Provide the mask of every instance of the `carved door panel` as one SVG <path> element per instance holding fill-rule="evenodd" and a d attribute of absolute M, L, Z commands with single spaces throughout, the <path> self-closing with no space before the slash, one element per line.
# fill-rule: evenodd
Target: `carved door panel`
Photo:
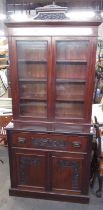
<path fill-rule="evenodd" d="M 46 176 L 46 157 L 45 152 L 33 151 L 22 150 L 16 149 L 16 152 L 14 149 L 13 154 L 13 187 L 27 188 L 41 191 L 44 190 L 45 190 L 47 177 Z"/>
<path fill-rule="evenodd" d="M 70 194 L 68 193 L 76 194 L 81 194 L 82 191 L 84 194 L 87 193 L 87 179 L 88 181 L 87 173 L 87 169 L 86 158 L 84 155 L 76 154 L 69 154 L 69 155 L 57 153 L 52 156 L 52 191 L 56 192 Z M 85 178 L 86 175 L 86 180 Z"/>

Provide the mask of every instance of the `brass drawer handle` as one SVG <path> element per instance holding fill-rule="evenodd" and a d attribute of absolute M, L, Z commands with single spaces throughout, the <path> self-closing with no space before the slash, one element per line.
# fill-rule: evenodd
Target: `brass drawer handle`
<path fill-rule="evenodd" d="M 25 142 L 25 138 L 19 137 L 18 138 L 18 143 L 20 144 L 24 144 Z"/>
<path fill-rule="evenodd" d="M 77 141 L 73 141 L 75 142 L 72 142 L 72 146 L 78 148 L 81 146 L 81 143 Z"/>

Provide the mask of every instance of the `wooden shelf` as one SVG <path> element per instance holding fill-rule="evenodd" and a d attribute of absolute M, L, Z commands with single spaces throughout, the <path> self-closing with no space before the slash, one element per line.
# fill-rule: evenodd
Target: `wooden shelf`
<path fill-rule="evenodd" d="M 46 64 L 47 62 L 47 60 L 32 60 L 22 59 L 18 59 L 18 62 L 29 64 Z"/>
<path fill-rule="evenodd" d="M 32 82 L 30 83 L 39 82 L 47 82 L 47 79 L 43 79 L 42 77 L 42 79 L 38 78 L 36 79 L 19 79 L 19 82 L 27 83 Z"/>
<path fill-rule="evenodd" d="M 38 97 L 40 98 L 36 97 L 38 98 L 34 97 L 34 98 L 27 97 L 23 96 L 25 97 L 20 97 L 20 100 L 33 101 L 40 101 L 38 100 L 43 101 L 41 100 L 46 101 L 47 99 L 46 98 L 42 98 Z"/>
<path fill-rule="evenodd" d="M 82 65 L 87 64 L 87 61 L 85 60 L 57 60 L 56 63 L 59 64 L 63 64 L 68 65 L 66 64 L 73 65 Z"/>
<path fill-rule="evenodd" d="M 0 58 L 0 61 L 7 61 L 8 60 L 7 56 L 6 58 Z"/>
<path fill-rule="evenodd" d="M 82 100 L 78 99 L 68 99 L 70 100 L 66 99 L 56 99 L 56 102 L 61 103 L 84 103 L 84 100 L 80 99 Z"/>
<path fill-rule="evenodd" d="M 0 65 L 0 69 L 6 68 L 10 65 L 7 65 L 3 64 L 5 65 Z"/>
<path fill-rule="evenodd" d="M 59 83 L 75 83 L 73 84 L 77 83 L 81 83 L 79 84 L 83 83 L 83 84 L 87 81 L 80 79 L 56 79 L 56 82 Z"/>
<path fill-rule="evenodd" d="M 6 50 L 4 51 L 0 51 L 0 55 L 4 55 L 8 54 L 8 51 Z"/>
<path fill-rule="evenodd" d="M 46 102 L 47 100 L 47 99 L 33 98 L 32 99 L 28 98 L 24 97 L 26 98 L 22 97 L 21 96 L 20 101 L 24 100 L 22 101 L 26 100 L 24 101 L 28 103 L 20 103 L 20 107 L 21 106 L 23 105 L 24 106 L 33 105 L 36 101 L 36 103 L 41 102 Z"/>

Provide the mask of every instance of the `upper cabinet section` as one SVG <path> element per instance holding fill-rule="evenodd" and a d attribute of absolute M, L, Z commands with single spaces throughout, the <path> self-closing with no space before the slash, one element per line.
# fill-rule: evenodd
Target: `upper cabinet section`
<path fill-rule="evenodd" d="M 43 120 L 52 121 L 57 121 L 62 120 L 62 122 L 71 122 L 78 121 L 82 122 L 89 121 L 90 116 L 87 114 L 91 112 L 90 111 L 92 102 L 93 84 L 93 80 L 91 83 L 91 79 L 90 75 L 94 76 L 95 72 L 94 66 L 91 63 L 92 56 L 94 52 L 94 46 L 95 40 L 91 38 L 85 37 L 75 37 L 63 36 L 59 37 L 55 36 L 47 37 L 42 36 L 34 37 L 28 37 L 13 37 L 11 41 L 12 48 L 11 55 L 12 53 L 11 68 L 12 92 L 14 112 L 14 118 L 20 118 L 45 121 Z M 13 87 L 15 87 L 16 94 L 14 95 Z"/>
<path fill-rule="evenodd" d="M 60 121 L 63 123 L 68 122 L 78 122 L 89 123 L 91 120 L 91 113 L 93 93 L 94 86 L 96 51 L 96 46 L 97 26 L 99 25 L 100 21 L 71 21 L 67 19 L 62 8 L 57 7 L 53 13 L 54 6 L 51 6 L 49 13 L 47 12 L 48 8 L 42 9 L 37 9 L 37 15 L 32 22 L 17 22 L 7 23 L 8 29 L 9 41 L 10 63 L 13 106 L 13 112 L 14 120 L 20 120 L 32 122 L 32 121 L 47 122 L 56 122 Z"/>

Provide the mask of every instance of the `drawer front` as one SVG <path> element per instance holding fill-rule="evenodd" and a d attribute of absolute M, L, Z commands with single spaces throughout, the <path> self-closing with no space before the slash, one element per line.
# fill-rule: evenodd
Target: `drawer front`
<path fill-rule="evenodd" d="M 71 135 L 48 134 L 38 134 L 31 132 L 14 132 L 11 139 L 12 139 L 12 144 L 13 146 L 22 147 L 36 148 L 47 149 L 70 151 L 82 152 L 86 152 L 88 148 L 88 138 L 87 136 Z"/>
<path fill-rule="evenodd" d="M 29 142 L 29 132 L 13 132 L 12 136 L 11 141 L 12 146 L 21 147 L 28 147 L 30 143 Z"/>

